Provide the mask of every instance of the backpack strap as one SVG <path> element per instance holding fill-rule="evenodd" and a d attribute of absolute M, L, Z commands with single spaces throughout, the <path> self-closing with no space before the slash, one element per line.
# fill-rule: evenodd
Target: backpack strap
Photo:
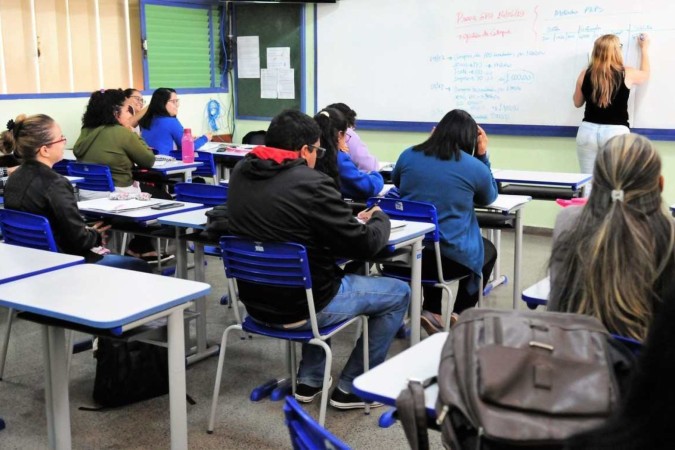
<path fill-rule="evenodd" d="M 402 390 L 396 401 L 397 411 L 408 441 L 412 450 L 429 450 L 429 443 L 427 427 L 427 415 L 425 407 L 425 402 L 424 389 L 430 385 L 436 382 L 436 376 L 423 381 L 417 380 L 409 380 L 407 388 Z"/>

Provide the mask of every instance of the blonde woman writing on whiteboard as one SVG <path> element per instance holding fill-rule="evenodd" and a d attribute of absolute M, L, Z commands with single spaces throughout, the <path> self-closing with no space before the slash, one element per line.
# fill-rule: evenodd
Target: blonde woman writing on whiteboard
<path fill-rule="evenodd" d="M 596 39 L 589 66 L 579 74 L 573 98 L 574 104 L 578 109 L 585 105 L 584 117 L 576 138 L 577 150 L 581 173 L 592 173 L 597 151 L 612 137 L 630 132 L 627 103 L 630 91 L 633 85 L 641 84 L 649 80 L 650 68 L 648 53 L 649 37 L 642 33 L 637 39 L 641 55 L 640 69 L 623 66 L 622 45 L 617 35 L 604 35 Z"/>

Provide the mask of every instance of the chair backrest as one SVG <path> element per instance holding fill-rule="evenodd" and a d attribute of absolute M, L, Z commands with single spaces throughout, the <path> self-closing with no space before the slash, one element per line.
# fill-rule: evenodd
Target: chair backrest
<path fill-rule="evenodd" d="M 642 351 L 643 343 L 635 339 L 628 337 L 621 336 L 616 334 L 612 334 L 612 337 L 616 340 L 623 343 L 633 354 L 638 355 Z"/>
<path fill-rule="evenodd" d="M 232 236 L 224 236 L 220 241 L 222 258 L 225 268 L 226 277 L 231 280 L 237 280 L 281 288 L 304 288 L 308 306 L 309 318 L 314 337 L 320 337 L 318 328 L 312 290 L 312 282 L 307 253 L 305 247 L 295 243 L 263 242 Z"/>
<path fill-rule="evenodd" d="M 440 238 L 440 234 L 438 224 L 438 217 L 436 207 L 430 203 L 412 201 L 389 198 L 371 197 L 367 202 L 368 207 L 377 204 L 391 219 L 400 220 L 429 223 L 434 224 L 435 228 L 433 231 L 426 234 L 425 240 L 430 240 L 434 242 L 439 242 Z"/>
<path fill-rule="evenodd" d="M 252 131 L 246 134 L 242 139 L 242 144 L 255 145 L 265 145 L 265 140 L 266 130 L 259 130 L 257 131 Z"/>
<path fill-rule="evenodd" d="M 68 166 L 68 172 L 70 176 L 84 177 L 84 182 L 78 182 L 78 186 L 80 189 L 92 191 L 104 191 L 111 192 L 115 191 L 115 188 L 110 169 L 109 167 L 105 165 L 86 163 L 81 163 L 71 162 Z"/>
<path fill-rule="evenodd" d="M 305 412 L 295 399 L 289 396 L 285 400 L 284 407 L 285 421 L 288 427 L 293 447 L 296 450 L 325 450 L 329 449 L 344 450 L 349 450 L 348 446 L 320 425 L 310 416 Z"/>
<path fill-rule="evenodd" d="M 14 210 L 6 209 L 0 209 L 0 227 L 5 243 L 55 252 L 58 252 L 58 248 L 55 242 L 48 219 L 42 216 Z"/>
<path fill-rule="evenodd" d="M 180 201 L 196 203 L 201 203 L 207 206 L 214 206 L 225 203 L 227 200 L 228 187 L 224 185 L 212 185 L 200 183 L 178 183 L 174 185 L 174 192 L 176 196 L 176 200 Z"/>
<path fill-rule="evenodd" d="M 194 155 L 195 162 L 202 162 L 203 164 L 195 169 L 192 174 L 193 176 L 210 177 L 214 177 L 216 173 L 216 167 L 213 153 L 205 152 L 201 152 L 197 150 Z M 179 150 L 171 150 L 168 155 L 178 160 L 182 160 L 182 152 Z"/>
<path fill-rule="evenodd" d="M 52 169 L 58 173 L 64 176 L 68 176 L 69 174 L 68 169 L 68 165 L 72 162 L 64 159 L 56 163 L 52 166 Z"/>

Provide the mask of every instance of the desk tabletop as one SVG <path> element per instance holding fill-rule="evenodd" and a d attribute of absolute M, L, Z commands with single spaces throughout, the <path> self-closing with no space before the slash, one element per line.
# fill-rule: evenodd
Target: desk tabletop
<path fill-rule="evenodd" d="M 550 277 L 548 276 L 535 284 L 529 287 L 522 292 L 522 299 L 526 301 L 530 301 L 539 304 L 547 304 L 550 292 Z"/>
<path fill-rule="evenodd" d="M 424 235 L 434 230 L 434 225 L 432 224 L 422 222 L 402 221 L 397 222 L 405 222 L 405 226 L 400 228 L 392 229 L 390 235 L 387 245 L 396 245 L 401 243 Z"/>
<path fill-rule="evenodd" d="M 35 249 L 2 243 L 0 243 L 0 261 L 4 262 L 0 266 L 0 284 L 5 283 L 51 271 L 83 263 L 85 259 L 82 257 Z"/>
<path fill-rule="evenodd" d="M 493 169 L 492 172 L 495 179 L 498 183 L 512 183 L 516 184 L 521 183 L 560 186 L 568 186 L 576 190 L 582 186 L 590 182 L 592 178 L 592 174 L 536 171 L 530 171 L 503 169 Z"/>
<path fill-rule="evenodd" d="M 93 216 L 123 218 L 138 222 L 153 220 L 168 215 L 204 208 L 204 205 L 199 203 L 179 202 L 168 200 L 152 200 L 146 208 L 135 209 L 124 211 L 108 211 L 92 208 L 92 205 L 98 204 L 101 199 L 92 199 L 78 202 L 78 209 L 82 212 Z M 183 206 L 167 209 L 152 209 L 152 206 L 159 204 L 179 204 Z"/>
<path fill-rule="evenodd" d="M 353 383 L 353 392 L 366 399 L 381 402 L 388 405 L 395 406 L 396 399 L 401 391 L 406 387 L 409 379 L 417 379 L 421 381 L 437 375 L 439 367 L 441 352 L 448 335 L 447 331 L 435 334 L 395 356 L 356 378 Z M 425 390 L 425 406 L 429 414 L 435 416 L 435 404 L 438 394 L 438 384 L 433 384 Z"/>
<path fill-rule="evenodd" d="M 12 308 L 99 329 L 113 329 L 201 297 L 210 291 L 210 286 L 204 283 L 92 264 L 81 264 L 0 285 L 0 306 Z"/>
<path fill-rule="evenodd" d="M 207 221 L 206 212 L 211 210 L 213 208 L 209 207 L 207 208 L 203 208 L 190 211 L 172 214 L 158 218 L 158 222 L 162 225 L 166 225 L 187 228 L 202 229 L 206 229 L 206 225 Z"/>
<path fill-rule="evenodd" d="M 478 206 L 479 208 L 496 209 L 506 212 L 511 212 L 516 210 L 522 207 L 532 200 L 532 196 L 523 195 L 519 195 L 499 194 L 496 200 L 490 204 L 485 206 Z"/>
<path fill-rule="evenodd" d="M 196 161 L 191 163 L 186 163 L 181 160 L 175 160 L 171 161 L 156 161 L 151 170 L 159 172 L 163 172 L 183 170 L 187 169 L 196 168 L 202 166 L 204 163 L 200 161 Z"/>

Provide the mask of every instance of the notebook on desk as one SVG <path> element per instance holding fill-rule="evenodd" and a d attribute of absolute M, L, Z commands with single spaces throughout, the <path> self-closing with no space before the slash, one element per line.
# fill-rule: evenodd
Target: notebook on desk
<path fill-rule="evenodd" d="M 96 199 L 78 202 L 78 208 L 81 209 L 105 212 L 123 212 L 140 209 L 149 208 L 160 203 L 159 201 L 146 201 L 133 199 L 127 200 L 111 200 L 108 198 L 99 198 L 101 199 Z"/>
<path fill-rule="evenodd" d="M 176 161 L 176 159 L 170 156 L 166 155 L 161 155 L 161 154 L 155 156 L 155 162 L 153 165 L 153 167 L 161 166 L 166 164 L 169 163 Z"/>

